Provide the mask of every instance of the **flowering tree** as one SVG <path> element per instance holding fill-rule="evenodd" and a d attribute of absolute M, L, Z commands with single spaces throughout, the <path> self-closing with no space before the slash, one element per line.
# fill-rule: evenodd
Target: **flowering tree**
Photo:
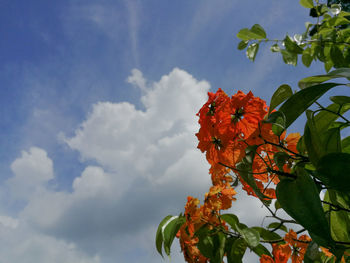
<path fill-rule="evenodd" d="M 350 96 L 337 96 L 329 97 L 332 103 L 326 107 L 317 102 L 326 92 L 338 86 L 349 86 L 350 74 L 350 13 L 346 11 L 349 6 L 340 1 L 329 1 L 325 5 L 316 0 L 301 0 L 299 4 L 310 9 L 310 15 L 316 18 L 316 23 L 307 23 L 305 33 L 292 37 L 286 36 L 283 40 L 267 39 L 265 30 L 259 25 L 242 29 L 237 35 L 241 40 L 237 49 L 246 50 L 247 57 L 254 61 L 261 43 L 272 41 L 271 51 L 281 53 L 284 63 L 296 65 L 299 57 L 305 66 L 309 67 L 313 61 L 321 61 L 324 65 L 326 74 L 308 77 L 298 82 L 300 90 L 294 93 L 288 85 L 281 85 L 272 96 L 269 106 L 262 100 L 251 93 L 245 94 L 240 91 L 230 97 L 220 89 L 213 93 L 208 92 L 208 100 L 198 112 L 200 128 L 196 135 L 199 141 L 198 148 L 204 153 L 209 164 L 212 184 L 201 206 L 198 198 L 188 197 L 184 213 L 177 216 L 167 216 L 161 222 L 156 234 L 156 246 L 159 253 L 170 255 L 170 248 L 175 236 L 179 239 L 182 251 L 187 262 L 242 262 L 242 258 L 248 248 L 260 257 L 260 262 L 309 262 L 350 262 L 350 136 L 344 136 L 346 128 L 350 126 L 350 120 L 345 116 L 350 107 Z M 247 194 L 258 198 L 275 220 L 265 227 L 249 227 L 240 221 L 236 215 L 222 212 L 231 207 L 236 195 L 234 188 L 240 183 Z M 295 133 L 287 134 L 286 129 L 305 111 L 307 119 L 303 135 Z M 279 215 L 279 210 L 284 210 L 291 218 L 284 218 Z M 329 81 L 342 78 L 342 83 Z M 314 104 L 318 108 L 314 110 L 308 109 Z"/>

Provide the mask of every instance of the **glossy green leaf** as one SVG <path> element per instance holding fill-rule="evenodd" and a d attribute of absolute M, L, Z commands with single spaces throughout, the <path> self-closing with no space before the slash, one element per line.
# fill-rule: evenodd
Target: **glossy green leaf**
<path fill-rule="evenodd" d="M 338 119 L 340 117 L 335 113 L 340 112 L 338 113 L 343 114 L 350 110 L 350 104 L 346 104 L 342 106 L 340 110 L 339 109 L 339 105 L 335 103 L 330 105 L 325 110 L 320 111 L 314 118 L 314 122 L 318 125 L 317 126 L 318 131 L 324 131 L 328 129 L 332 123 Z"/>
<path fill-rule="evenodd" d="M 313 0 L 301 0 L 299 1 L 300 5 L 301 5 L 306 8 L 313 8 L 314 4 L 313 6 Z"/>
<path fill-rule="evenodd" d="M 269 114 L 278 106 L 287 99 L 293 95 L 293 92 L 290 86 L 286 84 L 283 84 L 275 91 L 270 101 L 270 106 L 268 114 Z"/>
<path fill-rule="evenodd" d="M 285 232 L 288 232 L 288 230 L 286 226 L 278 222 L 274 222 L 270 223 L 267 227 L 267 228 L 272 229 L 276 229 L 276 228 L 281 230 Z"/>
<path fill-rule="evenodd" d="M 274 111 L 276 112 L 272 112 L 264 122 L 270 123 L 274 124 L 272 126 L 272 130 L 275 135 L 280 136 L 283 132 L 285 129 L 286 118 L 283 112 L 279 111 Z"/>
<path fill-rule="evenodd" d="M 169 220 L 169 219 L 173 217 L 172 215 L 168 215 L 161 221 L 158 227 L 156 234 L 156 248 L 159 254 L 163 257 L 162 251 L 163 239 L 163 227 Z"/>
<path fill-rule="evenodd" d="M 279 182 L 276 188 L 276 196 L 282 207 L 285 211 L 309 232 L 312 238 L 316 237 L 321 244 L 320 245 L 326 246 L 333 243 L 330 233 L 328 223 L 324 214 L 317 188 L 314 182 L 308 174 L 301 167 L 296 169 L 297 178 L 294 180 L 283 180 Z"/>
<path fill-rule="evenodd" d="M 284 44 L 286 48 L 286 50 L 294 54 L 302 54 L 304 50 L 293 40 L 288 36 L 286 36 L 284 40 Z"/>
<path fill-rule="evenodd" d="M 350 190 L 350 153 L 329 153 L 321 158 L 318 163 L 316 169 L 317 167 L 317 178 L 321 180 L 325 184 L 333 189 L 345 192 Z"/>
<path fill-rule="evenodd" d="M 350 242 L 350 216 L 349 212 L 342 210 L 332 209 L 331 211 L 331 206 L 325 203 L 323 206 L 325 211 L 330 211 L 330 221 L 331 233 L 334 240 L 339 241 Z M 346 209 L 349 209 L 349 198 L 340 192 L 332 190 L 328 190 L 324 197 L 324 201 Z"/>
<path fill-rule="evenodd" d="M 261 239 L 269 241 L 277 240 L 281 239 L 281 236 L 274 232 L 272 232 L 264 228 L 260 227 L 253 227 L 250 229 L 252 229 L 258 232 L 260 236 Z"/>
<path fill-rule="evenodd" d="M 239 220 L 237 216 L 233 214 L 224 214 L 220 216 L 224 221 L 230 225 L 233 230 L 238 231 Z"/>
<path fill-rule="evenodd" d="M 242 263 L 242 259 L 248 246 L 247 244 L 243 238 L 239 238 L 234 241 L 230 251 L 227 256 L 228 263 Z"/>
<path fill-rule="evenodd" d="M 243 40 L 239 42 L 238 47 L 237 45 L 238 50 L 242 50 L 246 48 L 249 42 L 250 41 L 244 40 Z"/>
<path fill-rule="evenodd" d="M 271 257 L 272 257 L 271 253 L 270 252 L 266 247 L 261 244 L 259 244 L 259 245 L 253 248 L 252 247 L 252 251 L 258 256 L 261 257 L 263 255 L 267 255 Z"/>
<path fill-rule="evenodd" d="M 286 118 L 286 129 L 307 109 L 318 99 L 326 92 L 334 87 L 341 85 L 337 83 L 322 83 L 324 84 L 315 85 L 304 89 L 294 94 L 285 102 L 283 104 L 279 109 L 279 111 L 283 112 Z"/>
<path fill-rule="evenodd" d="M 178 231 L 185 221 L 185 218 L 183 217 L 173 217 L 171 218 L 170 218 L 166 224 L 165 224 L 163 232 L 164 246 L 164 250 L 169 257 L 170 255 L 170 249 L 173 241 Z"/>
<path fill-rule="evenodd" d="M 322 83 L 331 79 L 338 78 L 350 78 L 350 68 L 339 68 L 337 69 L 332 71 L 327 74 L 323 75 L 319 75 L 303 78 L 305 79 L 300 80 L 298 84 L 301 89 L 303 89 L 310 86 Z"/>
<path fill-rule="evenodd" d="M 298 58 L 296 53 L 293 53 L 287 50 L 281 50 L 281 52 L 284 63 L 295 66 L 297 65 L 297 58 Z"/>
<path fill-rule="evenodd" d="M 321 156 L 325 155 L 325 151 L 322 144 L 319 134 L 314 126 L 312 121 L 308 121 L 305 126 L 304 130 L 304 134 L 303 138 L 308 156 L 310 160 L 313 165 L 316 165 L 321 157 Z"/>
<path fill-rule="evenodd" d="M 197 247 L 200 251 L 202 255 L 208 258 L 214 258 L 214 244 L 213 237 L 209 235 L 204 235 L 199 237 L 199 240 L 197 244 Z"/>
<path fill-rule="evenodd" d="M 245 28 L 242 29 L 238 32 L 237 37 L 242 40 L 258 40 L 266 38 L 266 34 L 264 30 L 260 25 L 256 24 L 254 25 L 253 25 L 251 29 Z"/>
<path fill-rule="evenodd" d="M 324 148 L 326 153 L 332 153 L 341 152 L 341 140 L 340 129 L 339 127 L 337 128 L 332 128 L 328 130 L 322 135 Z"/>
<path fill-rule="evenodd" d="M 262 26 L 258 24 L 254 24 L 250 30 L 251 32 L 255 33 L 255 34 L 260 36 L 260 39 L 262 39 L 266 38 L 266 33 Z"/>
<path fill-rule="evenodd" d="M 252 44 L 248 46 L 246 53 L 247 57 L 252 61 L 254 61 L 257 54 L 259 48 L 259 44 L 257 43 L 252 43 Z"/>
<path fill-rule="evenodd" d="M 302 57 L 302 61 L 305 66 L 308 67 L 310 66 L 313 60 L 313 56 L 311 56 L 310 51 L 307 49 L 306 48 L 303 52 Z"/>
<path fill-rule="evenodd" d="M 248 246 L 252 248 L 257 246 L 258 245 L 260 241 L 260 237 L 259 232 L 252 228 L 246 228 L 242 229 L 239 229 L 239 232 L 244 240 L 245 240 L 248 245 Z"/>

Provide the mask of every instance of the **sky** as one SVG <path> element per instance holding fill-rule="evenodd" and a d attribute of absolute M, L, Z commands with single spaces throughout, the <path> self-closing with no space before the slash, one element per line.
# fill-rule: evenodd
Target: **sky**
<path fill-rule="evenodd" d="M 239 41 L 235 36 L 240 29 L 258 23 L 264 27 L 271 38 L 282 38 L 287 32 L 290 36 L 304 31 L 304 22 L 310 19 L 307 10 L 298 5 L 297 1 L 255 0 L 191 0 L 162 1 L 148 0 L 83 0 L 37 1 L 1 0 L 0 5 L 0 247 L 1 262 L 58 263 L 166 262 L 156 252 L 154 241 L 158 223 L 168 214 L 180 214 L 189 195 L 202 199 L 211 184 L 205 157 L 198 149 L 195 134 L 198 130 L 196 113 L 207 98 L 207 92 L 221 88 L 229 94 L 242 90 L 268 100 L 279 85 L 286 83 L 297 89 L 297 81 L 306 76 L 324 72 L 319 66 L 309 68 L 286 66 L 279 55 L 271 53 L 268 45 L 262 45 L 255 63 L 250 62 L 236 47 Z M 266 214 L 258 203 L 238 190 L 237 200 L 231 210 L 249 225 L 261 225 Z M 176 240 L 172 249 L 172 263 L 184 262 Z M 244 262 L 257 262 L 257 258 L 249 254 Z"/>

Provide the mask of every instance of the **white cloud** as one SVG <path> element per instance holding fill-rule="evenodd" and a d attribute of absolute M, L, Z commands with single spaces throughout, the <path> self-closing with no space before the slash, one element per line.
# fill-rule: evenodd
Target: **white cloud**
<path fill-rule="evenodd" d="M 53 168 L 53 164 L 52 159 L 48 158 L 47 153 L 43 150 L 37 147 L 33 147 L 27 152 L 22 150 L 22 156 L 14 161 L 11 165 L 11 169 L 14 174 L 15 175 L 6 182 L 11 189 L 13 195 L 17 198 L 27 198 L 31 195 L 43 189 L 44 184 L 54 177 Z"/>

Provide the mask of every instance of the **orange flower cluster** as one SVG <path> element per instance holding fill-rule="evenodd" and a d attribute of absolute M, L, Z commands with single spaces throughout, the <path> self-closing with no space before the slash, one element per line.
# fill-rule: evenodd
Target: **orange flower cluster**
<path fill-rule="evenodd" d="M 279 180 L 277 175 L 267 172 L 266 168 L 267 164 L 272 168 L 276 168 L 273 156 L 276 152 L 281 151 L 281 146 L 295 152 L 297 143 L 300 137 L 299 134 L 292 134 L 285 138 L 285 132 L 279 137 L 272 133 L 271 124 L 263 122 L 268 112 L 268 108 L 264 100 L 253 96 L 252 91 L 245 95 L 241 90 L 230 98 L 225 92 L 220 89 L 215 93 L 208 93 L 209 99 L 198 112 L 200 129 L 196 135 L 199 141 L 198 147 L 202 152 L 206 153 L 206 158 L 211 166 L 210 171 L 214 185 L 226 179 L 227 174 L 231 171 L 237 175 L 243 185 L 243 189 L 250 195 L 256 196 L 252 188 L 240 177 L 236 166 L 245 156 L 245 151 L 248 146 L 255 145 L 257 146 L 255 157 L 252 164 L 252 172 L 257 185 L 263 193 L 271 199 L 275 198 L 275 194 L 274 189 L 265 187 L 271 181 L 276 185 Z M 291 165 L 286 163 L 283 171 L 288 172 Z"/>
<path fill-rule="evenodd" d="M 228 173 L 233 172 L 240 180 L 244 189 L 248 194 L 256 196 L 252 188 L 240 176 L 236 167 L 246 156 L 246 150 L 248 146 L 256 146 L 254 157 L 251 161 L 253 176 L 261 192 L 270 199 L 276 198 L 274 188 L 267 188 L 272 183 L 277 184 L 279 180 L 276 175 L 267 170 L 267 165 L 273 169 L 277 169 L 272 157 L 276 152 L 281 151 L 281 146 L 291 150 L 296 149 L 296 144 L 300 136 L 294 134 L 287 137 L 283 134 L 279 137 L 272 132 L 271 124 L 263 122 L 264 118 L 267 114 L 268 108 L 265 102 L 251 93 L 245 94 L 241 91 L 230 97 L 220 89 L 215 93 L 208 93 L 208 100 L 198 112 L 200 129 L 196 135 L 199 141 L 198 148 L 205 154 L 210 166 L 210 172 L 213 185 L 205 196 L 204 204 L 199 207 L 199 200 L 189 196 L 185 208 L 185 222 L 177 233 L 186 262 L 208 262 L 208 259 L 201 254 L 197 247 L 198 239 L 195 235 L 196 231 L 204 225 L 211 229 L 215 227 L 222 227 L 228 229 L 224 222 L 219 218 L 219 212 L 230 208 L 236 193 L 232 185 L 233 177 Z M 282 258 L 286 252 L 282 248 L 276 249 L 276 258 Z M 288 172 L 291 167 L 291 163 L 286 163 L 283 168 L 284 172 Z"/>
<path fill-rule="evenodd" d="M 205 200 L 203 205 L 199 207 L 199 200 L 189 196 L 186 203 L 184 216 L 185 214 L 186 221 L 181 227 L 177 235 L 180 240 L 180 245 L 184 255 L 186 262 L 194 263 L 197 262 L 203 263 L 208 262 L 209 259 L 205 258 L 200 252 L 197 247 L 198 239 L 195 235 L 195 232 L 205 224 L 210 229 L 221 226 L 228 230 L 224 222 L 220 221 L 219 216 L 219 211 L 222 210 L 228 209 L 232 206 L 232 201 L 235 200 L 234 196 L 236 193 L 229 183 L 217 185 L 211 187 L 209 192 L 205 196 Z"/>
<path fill-rule="evenodd" d="M 284 240 L 286 241 L 286 244 L 282 244 L 280 245 L 276 244 L 272 244 L 273 249 L 272 254 L 273 254 L 273 258 L 267 255 L 263 255 L 260 259 L 260 263 L 287 263 L 290 257 L 293 263 L 302 263 L 307 249 L 308 244 L 312 239 L 306 235 L 303 235 L 298 238 L 296 233 L 291 229 L 285 236 Z"/>

